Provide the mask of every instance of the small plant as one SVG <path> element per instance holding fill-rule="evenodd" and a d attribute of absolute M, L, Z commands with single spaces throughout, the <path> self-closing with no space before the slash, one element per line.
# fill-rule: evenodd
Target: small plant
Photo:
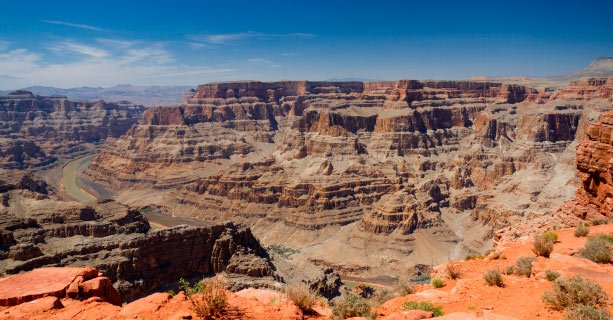
<path fill-rule="evenodd" d="M 546 279 L 549 281 L 554 281 L 562 275 L 559 272 L 551 270 L 547 270 L 545 271 Z"/>
<path fill-rule="evenodd" d="M 289 300 L 291 300 L 304 314 L 309 314 L 314 312 L 313 308 L 314 308 L 320 299 L 317 295 L 310 290 L 306 285 L 298 285 L 294 286 L 286 287 L 285 292 Z"/>
<path fill-rule="evenodd" d="M 542 256 L 548 258 L 553 250 L 553 246 L 554 242 L 555 241 L 549 240 L 543 235 L 535 235 L 533 241 L 533 247 L 532 251 L 538 256 Z M 557 238 L 557 233 L 556 236 Z M 551 237 L 553 236 L 548 236 Z"/>
<path fill-rule="evenodd" d="M 441 278 L 433 278 L 431 282 L 432 287 L 436 288 L 440 288 L 444 286 L 445 284 L 443 279 Z"/>
<path fill-rule="evenodd" d="M 609 243 L 609 244 L 613 244 L 613 234 L 604 234 L 600 233 L 592 236 L 591 238 L 596 238 L 601 239 Z"/>
<path fill-rule="evenodd" d="M 483 277 L 487 285 L 492 286 L 504 287 L 504 283 L 501 275 L 500 272 L 494 269 L 490 269 L 487 273 L 483 275 Z"/>
<path fill-rule="evenodd" d="M 547 292 L 543 296 L 543 301 L 556 309 L 561 310 L 581 305 L 596 307 L 602 307 L 606 306 L 608 296 L 601 286 L 581 277 L 577 276 L 572 278 L 559 278 L 554 281 L 552 290 Z"/>
<path fill-rule="evenodd" d="M 408 302 L 403 303 L 402 307 L 406 310 L 420 310 L 432 312 L 432 313 L 434 317 L 438 317 L 443 315 L 442 308 L 443 307 L 438 306 L 434 306 L 434 305 L 428 302 L 427 302 L 406 301 Z"/>
<path fill-rule="evenodd" d="M 589 237 L 583 249 L 581 249 L 580 254 L 584 257 L 594 262 L 599 263 L 607 263 L 611 262 L 612 256 L 611 249 L 608 242 L 602 237 L 595 236 L 597 237 Z"/>
<path fill-rule="evenodd" d="M 483 255 L 477 254 L 468 254 L 465 258 L 465 260 L 480 260 L 484 258 Z"/>
<path fill-rule="evenodd" d="M 460 269 L 460 265 L 457 262 L 448 262 L 445 267 L 445 271 L 448 277 L 453 280 L 460 278 L 460 277 L 462 273 Z"/>
<path fill-rule="evenodd" d="M 416 291 L 415 287 L 412 282 L 411 282 L 407 280 L 401 280 L 396 284 L 395 289 L 396 293 L 402 296 L 412 294 L 414 294 Z"/>
<path fill-rule="evenodd" d="M 607 224 L 611 222 L 611 221 L 612 220 L 604 218 L 606 219 L 596 219 L 591 221 L 591 225 L 593 225 L 594 226 Z"/>
<path fill-rule="evenodd" d="M 505 271 L 504 274 L 508 275 L 512 275 L 516 270 L 515 266 L 507 266 Z"/>
<path fill-rule="evenodd" d="M 196 314 L 198 318 L 205 320 L 216 320 L 225 319 L 229 310 L 228 299 L 226 291 L 226 283 L 218 277 L 205 279 L 191 286 L 186 280 L 180 278 L 179 286 L 184 290 L 192 311 Z"/>
<path fill-rule="evenodd" d="M 588 235 L 589 231 L 589 230 L 585 225 L 581 223 L 582 224 L 577 225 L 576 229 L 574 231 L 574 236 L 577 237 L 584 237 Z"/>
<path fill-rule="evenodd" d="M 371 317 L 371 311 L 370 313 L 371 306 L 369 301 L 354 294 L 349 293 L 335 299 L 332 308 L 333 319 L 344 319 L 354 317 Z"/>
<path fill-rule="evenodd" d="M 374 301 L 376 305 L 379 305 L 394 298 L 399 295 L 395 291 L 387 288 L 380 288 L 382 289 L 377 289 L 372 297 L 372 301 Z"/>
<path fill-rule="evenodd" d="M 172 297 L 176 296 L 177 292 L 171 289 L 172 290 L 168 290 L 167 293 Z"/>
<path fill-rule="evenodd" d="M 566 313 L 565 320 L 610 320 L 610 318 L 607 311 L 603 309 L 599 309 L 592 306 L 588 306 L 579 304 L 579 305 L 569 308 Z"/>
<path fill-rule="evenodd" d="M 521 257 L 517 259 L 515 263 L 516 271 L 518 275 L 523 276 L 530 277 L 532 272 L 532 264 L 536 259 L 532 257 Z"/>
<path fill-rule="evenodd" d="M 556 232 L 549 230 L 544 232 L 543 231 L 542 237 L 546 240 L 553 242 L 557 241 L 558 239 L 558 235 Z"/>

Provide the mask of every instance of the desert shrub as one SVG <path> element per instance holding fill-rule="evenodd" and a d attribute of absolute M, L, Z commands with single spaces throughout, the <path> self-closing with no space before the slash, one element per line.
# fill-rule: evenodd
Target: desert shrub
<path fill-rule="evenodd" d="M 370 317 L 371 315 L 370 311 L 371 307 L 369 301 L 354 294 L 349 293 L 335 299 L 332 308 L 333 319 L 344 319 L 354 317 Z"/>
<path fill-rule="evenodd" d="M 611 249 L 608 242 L 604 238 L 600 237 L 590 237 L 587 241 L 583 249 L 581 249 L 580 254 L 584 257 L 597 263 L 607 263 L 611 261 L 611 255 L 612 257 Z"/>
<path fill-rule="evenodd" d="M 613 234 L 604 234 L 600 233 L 592 236 L 589 238 L 594 238 L 601 239 L 609 243 L 609 244 L 613 244 Z"/>
<path fill-rule="evenodd" d="M 507 266 L 505 271 L 504 274 L 508 275 L 512 275 L 515 271 L 515 266 Z"/>
<path fill-rule="evenodd" d="M 603 309 L 599 309 L 592 306 L 580 305 L 569 308 L 566 313 L 565 320 L 610 320 L 610 318 L 607 311 Z"/>
<path fill-rule="evenodd" d="M 461 275 L 462 273 L 460 269 L 460 265 L 458 263 L 449 261 L 445 267 L 445 271 L 448 277 L 453 280 L 458 279 Z"/>
<path fill-rule="evenodd" d="M 293 285 L 295 286 L 290 286 L 285 289 L 285 293 L 289 300 L 290 300 L 304 313 L 312 313 L 315 306 L 319 300 L 319 297 L 314 293 L 305 285 Z"/>
<path fill-rule="evenodd" d="M 551 270 L 547 270 L 545 271 L 546 279 L 549 281 L 553 281 L 560 277 L 561 275 L 559 272 Z"/>
<path fill-rule="evenodd" d="M 472 253 L 474 254 L 468 254 L 465 258 L 465 260 L 478 260 L 483 259 L 483 255 Z"/>
<path fill-rule="evenodd" d="M 444 286 L 444 280 L 440 278 L 433 278 L 431 282 L 432 287 L 436 288 L 440 288 Z"/>
<path fill-rule="evenodd" d="M 577 276 L 572 278 L 559 278 L 554 281 L 552 290 L 546 292 L 543 296 L 543 301 L 556 309 L 560 310 L 581 305 L 597 307 L 604 307 L 608 299 L 608 296 L 601 286 L 586 279 Z"/>
<path fill-rule="evenodd" d="M 228 309 L 229 309 L 227 293 L 226 292 L 226 283 L 218 277 L 205 279 L 192 286 L 188 282 L 183 279 L 180 280 L 179 285 L 184 290 L 192 311 L 196 314 L 198 318 L 205 320 L 218 320 L 227 318 Z"/>
<path fill-rule="evenodd" d="M 611 222 L 611 220 L 609 219 L 603 218 L 605 219 L 596 219 L 591 221 L 591 224 L 594 226 L 607 224 Z"/>
<path fill-rule="evenodd" d="M 548 231 L 543 232 L 542 237 L 546 240 L 554 242 L 558 240 L 558 235 L 556 232 L 548 230 Z"/>
<path fill-rule="evenodd" d="M 523 276 L 529 277 L 531 276 L 532 268 L 532 264 L 536 259 L 532 257 L 521 257 L 517 259 L 515 263 L 516 271 L 518 275 Z"/>
<path fill-rule="evenodd" d="M 612 219 L 608 219 L 604 218 L 606 219 L 596 219 L 592 220 L 592 225 L 594 226 L 598 226 L 602 224 L 607 224 L 611 223 Z"/>
<path fill-rule="evenodd" d="M 483 275 L 483 277 L 487 285 L 492 286 L 504 287 L 504 283 L 501 275 L 500 272 L 494 269 L 490 269 L 487 273 Z"/>
<path fill-rule="evenodd" d="M 172 297 L 176 296 L 177 292 L 171 289 L 172 290 L 168 290 L 167 293 Z"/>
<path fill-rule="evenodd" d="M 551 240 L 549 240 L 543 235 L 535 235 L 533 241 L 533 246 L 532 251 L 538 256 L 549 257 L 551 253 L 553 250 L 553 243 L 555 243 Z M 557 238 L 557 233 L 556 236 Z"/>
<path fill-rule="evenodd" d="M 583 224 L 579 224 L 574 231 L 574 236 L 577 237 L 584 237 L 588 235 L 589 231 L 589 229 Z"/>
<path fill-rule="evenodd" d="M 412 282 L 411 282 L 407 280 L 400 280 L 396 285 L 394 289 L 395 290 L 397 294 L 404 296 L 405 295 L 414 294 L 416 291 L 415 287 Z"/>
<path fill-rule="evenodd" d="M 397 292 L 391 289 L 387 288 L 380 288 L 382 289 L 377 289 L 371 299 L 376 305 L 379 305 L 396 297 L 398 294 Z"/>
<path fill-rule="evenodd" d="M 406 301 L 408 302 L 403 303 L 402 307 L 406 310 L 420 310 L 432 312 L 434 317 L 443 316 L 442 307 L 438 306 L 434 306 L 434 305 L 428 302 L 427 302 Z"/>

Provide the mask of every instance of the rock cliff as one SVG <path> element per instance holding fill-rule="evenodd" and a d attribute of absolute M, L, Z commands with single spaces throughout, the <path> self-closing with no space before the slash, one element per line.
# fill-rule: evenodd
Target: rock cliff
<path fill-rule="evenodd" d="M 139 212 L 111 200 L 85 205 L 55 200 L 42 194 L 14 187 L 1 193 L 0 214 L 1 237 L 0 248 L 0 273 L 4 275 L 17 273 L 47 266 L 66 266 L 95 267 L 107 276 L 125 300 L 131 300 L 157 287 L 176 283 L 180 277 L 202 276 L 225 272 L 234 288 L 272 286 L 276 285 L 275 269 L 264 250 L 247 227 L 232 223 L 214 224 L 198 227 L 180 226 L 153 231 L 148 222 Z"/>
<path fill-rule="evenodd" d="M 613 111 L 609 111 L 601 114 L 597 122 L 590 125 L 587 130 L 587 139 L 582 142 L 577 149 L 577 167 L 582 183 L 582 187 L 578 191 L 578 197 L 586 199 L 592 204 L 596 206 L 602 214 L 609 217 L 613 217 Z"/>
<path fill-rule="evenodd" d="M 102 101 L 91 102 L 71 101 L 62 96 L 36 96 L 27 91 L 17 91 L 6 95 L 0 95 L 0 132 L 1 144 L 9 144 L 10 161 L 2 162 L 11 166 L 24 167 L 41 165 L 48 163 L 54 156 L 67 157 L 80 153 L 109 137 L 118 138 L 139 120 L 144 107 L 121 103 L 106 103 Z M 19 139 L 13 142 L 8 142 L 4 139 Z"/>
<path fill-rule="evenodd" d="M 107 146 L 85 172 L 84 176 L 116 192 L 118 200 L 137 206 L 156 204 L 175 214 L 210 221 L 236 220 L 251 225 L 257 237 L 267 244 L 282 244 L 296 249 L 295 259 L 308 260 L 352 274 L 397 274 L 414 263 L 433 264 L 490 246 L 495 228 L 549 214 L 551 207 L 572 198 L 578 185 L 574 167 L 575 147 L 585 134 L 586 127 L 603 110 L 612 109 L 610 79 L 595 78 L 578 81 L 557 92 L 539 91 L 524 86 L 472 81 L 318 82 L 305 81 L 220 83 L 202 85 L 178 107 L 154 108 L 147 111 L 142 124 L 132 127 L 127 134 Z"/>

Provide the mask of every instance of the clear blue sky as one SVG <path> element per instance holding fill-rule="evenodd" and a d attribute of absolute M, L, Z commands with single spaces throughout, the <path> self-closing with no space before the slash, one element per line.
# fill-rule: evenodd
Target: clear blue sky
<path fill-rule="evenodd" d="M 3 1 L 0 10 L 0 88 L 12 89 L 32 85 L 67 87 L 80 86 L 110 86 L 121 83 L 140 85 L 193 85 L 206 82 L 245 79 L 273 80 L 292 79 L 363 78 L 389 80 L 402 78 L 419 79 L 462 79 L 473 76 L 544 76 L 564 73 L 580 69 L 599 56 L 613 56 L 613 1 L 316 1 L 133 1 L 125 0 L 81 1 Z"/>

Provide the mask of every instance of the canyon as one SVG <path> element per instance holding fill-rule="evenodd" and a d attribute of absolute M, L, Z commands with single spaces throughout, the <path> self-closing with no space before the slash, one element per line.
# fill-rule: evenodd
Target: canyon
<path fill-rule="evenodd" d="M 575 79 L 560 90 L 536 89 L 526 86 L 483 81 L 316 82 L 308 81 L 214 83 L 201 85 L 190 95 L 183 96 L 182 106 L 150 108 L 144 112 L 141 123 L 133 126 L 122 136 L 107 144 L 80 177 L 101 185 L 114 194 L 117 201 L 136 208 L 153 207 L 173 215 L 211 222 L 235 221 L 247 224 L 263 245 L 288 247 L 292 252 L 291 259 L 333 268 L 343 275 L 369 278 L 405 276 L 416 265 L 434 265 L 492 248 L 498 230 L 510 226 L 522 226 L 538 220 L 541 224 L 568 224 L 553 218 L 552 209 L 574 199 L 580 183 L 575 166 L 575 148 L 586 137 L 593 137 L 595 144 L 610 138 L 589 126 L 601 112 L 611 109 L 613 77 Z M 590 182 L 605 207 L 611 191 L 598 185 L 608 182 L 607 166 L 595 162 L 588 170 L 601 172 L 604 178 Z M 600 214 L 611 216 L 607 206 Z"/>

